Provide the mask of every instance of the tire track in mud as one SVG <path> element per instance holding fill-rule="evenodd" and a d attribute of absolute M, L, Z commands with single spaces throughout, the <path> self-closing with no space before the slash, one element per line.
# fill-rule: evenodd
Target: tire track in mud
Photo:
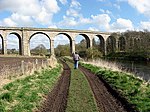
<path fill-rule="evenodd" d="M 95 75 L 88 70 L 83 67 L 79 66 L 79 68 L 85 75 L 90 85 L 92 90 L 97 103 L 97 105 L 99 109 L 100 112 L 127 112 L 127 111 L 124 107 L 122 103 L 117 99 L 113 97 L 111 93 L 109 92 L 105 86 L 105 84 Z"/>
<path fill-rule="evenodd" d="M 93 92 L 94 96 L 96 100 L 96 102 L 100 112 L 127 112 L 127 110 L 125 109 L 123 104 L 111 94 L 103 82 L 95 75 L 88 70 L 83 67 L 79 66 L 79 69 L 83 72 L 87 79 Z M 62 62 L 63 66 L 63 71 L 61 76 L 56 85 L 53 89 L 48 95 L 42 105 L 38 112 L 65 112 L 65 110 L 67 106 L 67 99 L 69 91 L 70 79 L 71 71 L 68 65 L 64 62 Z"/>
<path fill-rule="evenodd" d="M 56 85 L 53 89 L 48 95 L 40 108 L 37 112 L 65 112 L 65 111 L 67 104 L 67 99 L 69 90 L 70 80 L 71 71 L 69 67 L 66 63 L 62 62 L 63 66 L 63 71 L 61 76 L 58 81 Z"/>

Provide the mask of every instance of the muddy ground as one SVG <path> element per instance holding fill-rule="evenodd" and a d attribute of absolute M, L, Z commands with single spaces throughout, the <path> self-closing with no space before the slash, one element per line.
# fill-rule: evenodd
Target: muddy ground
<path fill-rule="evenodd" d="M 67 64 L 63 63 L 63 71 L 61 76 L 56 85 L 53 89 L 48 95 L 46 99 L 43 103 L 38 112 L 65 112 L 66 107 L 67 103 L 67 97 L 69 92 L 70 78 L 71 71 Z"/>
<path fill-rule="evenodd" d="M 97 76 L 93 74 L 88 70 L 82 67 L 80 67 L 80 69 L 85 75 L 89 83 L 94 94 L 95 100 L 96 98 L 97 105 L 99 109 L 100 112 L 127 112 L 127 110 L 125 109 L 123 104 L 111 94 L 105 85 Z"/>
<path fill-rule="evenodd" d="M 93 74 L 88 70 L 80 66 L 79 68 L 85 75 L 90 85 L 93 92 L 94 96 L 96 100 L 96 102 L 100 112 L 132 112 L 124 107 L 128 107 L 123 103 L 125 102 L 122 102 L 111 94 L 110 90 L 105 86 L 104 82 L 100 80 L 97 76 Z M 58 81 L 58 82 L 52 91 L 53 92 L 50 92 L 45 101 L 41 107 L 38 112 L 65 112 L 66 107 L 67 103 L 67 98 L 69 90 L 70 80 L 70 76 L 71 72 L 68 66 L 64 63 L 63 62 L 64 67 L 64 71 L 63 71 L 62 75 Z M 136 111 L 131 111 L 134 112 Z"/>

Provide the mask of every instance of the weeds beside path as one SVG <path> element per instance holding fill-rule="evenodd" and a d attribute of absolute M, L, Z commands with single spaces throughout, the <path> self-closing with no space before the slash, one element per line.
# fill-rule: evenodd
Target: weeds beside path
<path fill-rule="evenodd" d="M 127 112 L 124 108 L 120 101 L 113 96 L 102 81 L 100 80 L 99 79 L 96 75 L 91 72 L 83 67 L 80 66 L 80 70 L 84 73 L 87 79 L 90 84 L 92 90 L 94 94 L 95 98 L 97 102 L 97 106 L 99 107 L 99 111 L 102 112 Z"/>
<path fill-rule="evenodd" d="M 3 87 L 0 91 L 0 112 L 30 112 L 36 109 L 40 104 L 45 95 L 47 95 L 50 90 L 51 90 L 58 79 L 59 75 L 60 77 L 61 66 L 57 66 L 57 67 L 50 70 L 48 69 L 44 70 L 40 73 L 38 73 L 38 72 L 32 75 L 28 76 L 23 79 L 19 79 L 4 86 Z"/>
<path fill-rule="evenodd" d="M 141 80 L 138 78 L 137 78 L 132 75 L 128 74 L 124 72 L 113 71 L 103 68 L 98 67 L 90 64 L 84 64 L 82 63 L 81 65 L 88 69 L 93 73 L 97 75 L 97 77 L 98 77 L 104 81 L 108 87 L 110 90 L 110 87 L 113 91 L 117 91 L 115 93 L 119 99 L 120 98 L 124 101 L 126 109 L 131 110 L 131 112 L 150 112 L 150 84 Z"/>

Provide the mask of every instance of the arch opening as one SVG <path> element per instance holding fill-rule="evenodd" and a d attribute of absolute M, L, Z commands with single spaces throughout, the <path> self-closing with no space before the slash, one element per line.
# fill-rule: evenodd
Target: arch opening
<path fill-rule="evenodd" d="M 130 52 L 133 51 L 133 38 L 131 38 L 129 39 L 128 40 L 129 45 L 128 43 L 128 49 L 126 49 Z"/>
<path fill-rule="evenodd" d="M 22 55 L 22 49 L 21 36 L 18 34 L 14 32 L 10 33 L 7 37 L 7 54 L 8 54 L 15 55 L 13 54 L 18 55 Z"/>
<path fill-rule="evenodd" d="M 98 51 L 104 55 L 105 53 L 105 43 L 104 39 L 101 35 L 98 35 L 94 36 L 94 37 L 92 41 L 93 47 L 97 49 Z"/>
<path fill-rule="evenodd" d="M 125 51 L 126 41 L 125 42 L 125 37 L 121 36 L 122 37 L 119 37 L 118 45 L 119 49 L 120 52 L 124 52 Z"/>
<path fill-rule="evenodd" d="M 3 52 L 4 49 L 3 44 L 3 38 L 0 33 L 0 54 L 4 54 L 4 50 Z"/>
<path fill-rule="evenodd" d="M 56 37 L 55 35 L 54 42 L 54 49 L 55 55 L 56 57 L 67 56 L 71 56 L 72 50 L 72 43 L 71 38 L 68 34 L 64 33 L 59 33 Z"/>
<path fill-rule="evenodd" d="M 134 42 L 133 51 L 138 52 L 140 51 L 140 47 L 141 47 L 140 43 L 140 39 L 138 38 L 134 38 Z"/>
<path fill-rule="evenodd" d="M 90 46 L 90 41 L 88 36 L 84 34 L 80 34 L 76 36 L 75 39 L 75 49 L 79 54 L 82 58 L 86 58 L 86 51 Z"/>
<path fill-rule="evenodd" d="M 30 37 L 29 42 L 29 52 L 30 50 L 29 54 L 32 56 L 50 56 L 50 39 L 48 35 L 44 33 L 38 32 L 34 34 Z"/>
<path fill-rule="evenodd" d="M 106 46 L 107 54 L 114 53 L 116 50 L 116 38 L 112 36 L 109 36 L 106 41 Z"/>

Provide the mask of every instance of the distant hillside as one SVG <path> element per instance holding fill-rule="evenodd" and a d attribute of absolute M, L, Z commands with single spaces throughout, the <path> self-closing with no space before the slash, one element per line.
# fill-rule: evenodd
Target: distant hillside
<path fill-rule="evenodd" d="M 45 46 L 43 44 L 39 44 L 38 46 L 33 49 L 31 49 L 31 54 L 34 55 L 39 55 L 43 56 L 47 54 L 47 50 Z"/>
<path fill-rule="evenodd" d="M 39 44 L 38 46 L 32 49 L 33 50 L 37 50 L 46 49 L 46 48 L 43 44 Z"/>

